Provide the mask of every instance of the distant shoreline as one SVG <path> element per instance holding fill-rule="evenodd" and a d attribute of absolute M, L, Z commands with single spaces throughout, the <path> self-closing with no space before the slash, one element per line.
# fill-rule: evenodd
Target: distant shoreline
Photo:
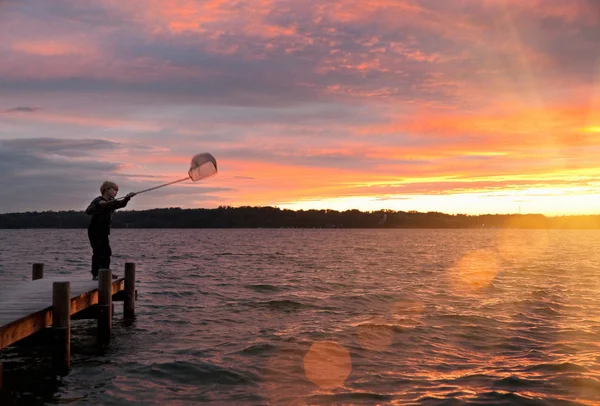
<path fill-rule="evenodd" d="M 390 229 L 395 228 L 419 229 L 423 228 L 438 229 L 511 228 L 532 229 L 600 229 L 600 214 L 592 215 L 570 215 L 549 217 L 541 214 L 485 214 L 481 215 L 447 214 L 438 212 L 396 211 L 386 210 L 367 212 L 356 210 L 339 211 L 333 210 L 291 210 L 272 207 L 235 207 L 223 206 L 215 209 L 192 209 L 170 208 L 135 211 L 117 211 L 113 219 L 113 228 L 172 228 L 176 229 L 197 228 L 364 228 Z M 84 211 L 56 211 L 12 213 L 0 214 L 0 229 L 25 229 L 29 228 L 42 229 L 46 228 L 71 229 L 87 228 L 89 218 Z"/>

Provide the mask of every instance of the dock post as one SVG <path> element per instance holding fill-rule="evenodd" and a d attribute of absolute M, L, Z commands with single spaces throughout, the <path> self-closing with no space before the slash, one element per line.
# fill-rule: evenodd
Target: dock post
<path fill-rule="evenodd" d="M 54 370 L 57 375 L 63 376 L 67 375 L 70 367 L 70 309 L 71 305 L 70 288 L 70 282 L 53 282 L 53 310 L 52 325 L 54 336 L 54 347 L 53 358 Z"/>
<path fill-rule="evenodd" d="M 112 271 L 109 269 L 99 269 L 98 300 L 98 306 L 99 310 L 98 317 L 98 342 L 99 346 L 104 347 L 109 344 L 110 340 L 112 325 Z"/>
<path fill-rule="evenodd" d="M 41 279 L 43 278 L 44 270 L 44 264 L 42 263 L 34 263 L 32 266 L 32 280 L 36 280 Z"/>
<path fill-rule="evenodd" d="M 125 277 L 124 288 L 125 292 L 124 309 L 124 319 L 126 323 L 132 322 L 135 318 L 135 272 L 136 268 L 135 263 L 131 263 L 127 262 L 129 263 L 125 263 Z"/>

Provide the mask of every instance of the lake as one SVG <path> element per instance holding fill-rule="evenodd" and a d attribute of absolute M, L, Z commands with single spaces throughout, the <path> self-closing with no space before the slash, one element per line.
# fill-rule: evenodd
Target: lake
<path fill-rule="evenodd" d="M 73 321 L 72 373 L 58 382 L 44 371 L 52 359 L 48 349 L 37 339 L 1 351 L 8 388 L 4 391 L 4 403 L 24 404 L 185 405 L 200 403 L 248 405 L 279 404 L 423 404 L 428 405 L 483 404 L 572 405 L 600 404 L 600 230 L 503 230 L 197 229 L 114 229 L 111 236 L 113 272 L 123 276 L 124 262 L 136 262 L 139 298 L 136 304 L 137 321 L 131 326 L 123 326 L 120 302 L 116 307 L 111 346 L 105 354 L 95 348 L 95 321 Z M 32 262 L 44 262 L 46 276 L 89 275 L 90 251 L 85 230 L 28 230 L 0 230 L 0 283 L 30 280 Z"/>

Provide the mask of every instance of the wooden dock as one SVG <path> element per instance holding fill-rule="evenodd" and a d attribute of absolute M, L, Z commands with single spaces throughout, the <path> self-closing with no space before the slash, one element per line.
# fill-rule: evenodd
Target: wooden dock
<path fill-rule="evenodd" d="M 70 367 L 70 319 L 84 319 L 93 318 L 98 320 L 98 344 L 102 346 L 108 345 L 112 328 L 113 301 L 124 301 L 124 319 L 131 321 L 135 318 L 134 305 L 136 297 L 135 284 L 135 264 L 128 262 L 125 266 L 125 278 L 112 279 L 112 270 L 100 270 L 98 281 L 71 276 L 43 278 L 43 264 L 33 264 L 32 281 L 18 283 L 4 284 L 0 287 L 0 350 L 46 328 L 53 328 L 54 364 L 58 375 L 66 375 Z M 0 361 L 0 388 L 2 385 L 2 365 Z"/>

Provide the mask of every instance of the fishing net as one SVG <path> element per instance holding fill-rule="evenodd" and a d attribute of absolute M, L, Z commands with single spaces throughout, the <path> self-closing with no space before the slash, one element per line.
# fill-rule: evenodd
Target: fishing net
<path fill-rule="evenodd" d="M 189 179 L 196 181 L 204 179 L 217 173 L 217 163 L 215 158 L 209 153 L 199 153 L 192 158 L 191 165 L 188 173 L 188 177 L 170 182 L 147 189 L 138 192 L 135 194 L 140 194 L 170 185 L 185 181 Z M 125 199 L 122 197 L 116 200 Z"/>
<path fill-rule="evenodd" d="M 213 175 L 217 173 L 217 163 L 215 158 L 209 153 L 201 153 L 194 156 L 191 161 L 191 166 L 188 172 L 189 178 L 193 181 L 197 181 L 208 177 Z"/>

